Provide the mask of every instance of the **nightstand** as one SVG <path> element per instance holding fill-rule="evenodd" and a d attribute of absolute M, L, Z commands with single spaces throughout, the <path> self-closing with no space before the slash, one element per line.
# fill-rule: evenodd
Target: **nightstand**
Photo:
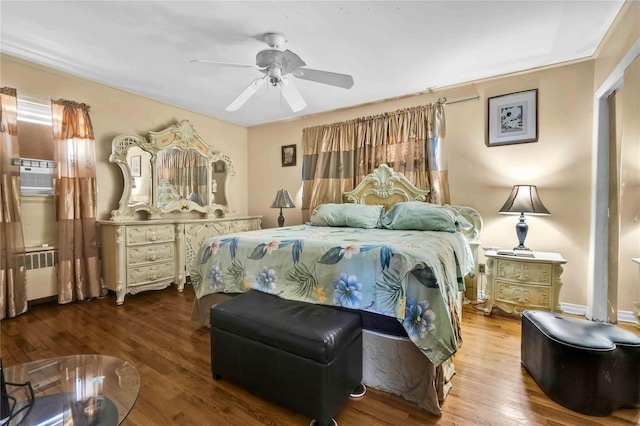
<path fill-rule="evenodd" d="M 489 315 L 495 305 L 507 313 L 514 313 L 521 315 L 524 309 L 537 309 L 562 312 L 559 303 L 559 295 L 562 284 L 560 277 L 563 271 L 562 265 L 567 262 L 560 254 L 547 252 L 532 252 L 535 257 L 524 257 L 508 255 L 498 255 L 496 251 L 488 251 L 484 253 L 487 260 L 487 298 L 484 311 Z"/>

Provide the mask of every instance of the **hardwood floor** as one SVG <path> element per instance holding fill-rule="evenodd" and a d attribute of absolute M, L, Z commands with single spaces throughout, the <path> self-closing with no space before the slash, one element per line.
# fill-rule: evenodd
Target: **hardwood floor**
<path fill-rule="evenodd" d="M 170 425 L 308 425 L 309 419 L 264 401 L 224 380 L 214 382 L 210 373 L 209 331 L 189 319 L 194 297 L 192 287 L 186 286 L 184 293 L 178 293 L 173 287 L 160 291 L 127 296 L 124 305 L 116 307 L 114 294 L 105 299 L 60 306 L 53 304 L 32 307 L 27 314 L 1 322 L 1 349 L 3 364 L 7 366 L 49 357 L 83 353 L 100 353 L 125 359 L 138 367 L 142 382 L 138 400 L 123 425 L 129 426 Z M 627 425 L 640 424 L 640 409 L 619 409 L 608 417 L 591 417 L 572 412 L 551 401 L 541 390 L 520 364 L 520 320 L 494 315 L 486 317 L 470 305 L 466 305 L 463 320 L 463 345 L 455 359 L 457 373 L 453 379 L 453 388 L 443 405 L 443 417 L 433 416 L 400 397 L 371 389 L 363 398 L 349 401 L 337 415 L 339 426 L 382 425 L 586 425 Z M 638 332 L 633 325 L 625 325 L 627 329 Z"/>

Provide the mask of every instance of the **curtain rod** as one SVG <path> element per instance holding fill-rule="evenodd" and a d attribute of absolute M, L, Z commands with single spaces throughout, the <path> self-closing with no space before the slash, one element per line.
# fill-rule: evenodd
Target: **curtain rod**
<path fill-rule="evenodd" d="M 450 101 L 448 101 L 446 97 L 439 98 L 437 102 L 444 104 L 453 104 L 461 102 L 463 102 L 471 100 L 479 99 L 480 97 L 481 96 L 477 95 L 476 96 L 458 99 Z"/>

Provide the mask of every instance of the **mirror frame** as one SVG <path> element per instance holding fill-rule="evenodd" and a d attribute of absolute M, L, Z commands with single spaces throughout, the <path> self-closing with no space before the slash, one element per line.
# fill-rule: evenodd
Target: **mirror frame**
<path fill-rule="evenodd" d="M 223 188 L 228 204 L 228 187 L 229 177 L 235 174 L 233 164 L 228 156 L 221 153 L 212 151 L 212 147 L 207 144 L 186 119 L 163 130 L 157 132 L 148 131 L 148 139 L 142 136 L 125 134 L 114 137 L 112 144 L 112 153 L 108 160 L 120 167 L 124 180 L 124 185 L 118 209 L 112 211 L 110 221 L 122 221 L 135 220 L 137 212 L 147 212 L 147 219 L 162 219 L 162 214 L 176 212 L 190 212 L 195 211 L 203 214 L 208 219 L 230 215 L 234 212 L 226 205 L 212 202 L 213 162 L 224 161 L 226 165 L 226 177 Z M 185 199 L 177 200 L 162 206 L 158 206 L 158 174 L 156 169 L 157 153 L 162 150 L 174 148 L 195 151 L 207 159 L 207 204 L 202 206 L 195 202 Z M 151 204 L 143 203 L 130 204 L 133 180 L 130 167 L 127 160 L 128 151 L 133 147 L 138 147 L 151 155 L 150 161 L 151 179 Z"/>

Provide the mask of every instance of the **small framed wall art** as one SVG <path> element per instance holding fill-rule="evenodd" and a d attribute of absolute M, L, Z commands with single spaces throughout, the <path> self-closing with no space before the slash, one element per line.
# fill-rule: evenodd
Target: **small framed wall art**
<path fill-rule="evenodd" d="M 493 146 L 533 142 L 537 142 L 538 138 L 538 113 L 537 109 L 538 93 L 538 89 L 514 93 L 488 98 L 488 129 L 486 143 L 489 147 Z"/>
<path fill-rule="evenodd" d="M 135 155 L 137 156 L 132 156 L 130 162 L 131 160 L 130 168 L 131 166 L 131 176 L 134 177 L 141 177 L 141 156 L 139 155 Z"/>
<path fill-rule="evenodd" d="M 281 147 L 282 167 L 292 166 L 296 166 L 296 144 L 292 145 L 286 145 Z"/>

